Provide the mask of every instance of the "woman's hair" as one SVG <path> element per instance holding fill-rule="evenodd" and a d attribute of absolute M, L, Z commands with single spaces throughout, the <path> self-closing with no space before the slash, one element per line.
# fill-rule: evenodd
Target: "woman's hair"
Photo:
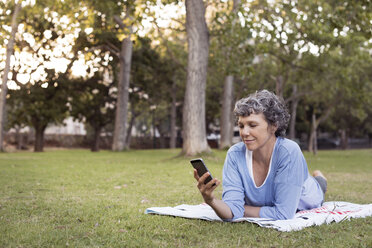
<path fill-rule="evenodd" d="M 286 130 L 290 117 L 287 109 L 284 103 L 283 99 L 281 99 L 273 93 L 267 90 L 261 90 L 237 101 L 235 105 L 234 114 L 236 118 L 248 116 L 253 113 L 257 114 L 261 113 L 265 116 L 266 120 L 269 124 L 277 127 L 275 134 L 277 136 L 285 136 Z"/>

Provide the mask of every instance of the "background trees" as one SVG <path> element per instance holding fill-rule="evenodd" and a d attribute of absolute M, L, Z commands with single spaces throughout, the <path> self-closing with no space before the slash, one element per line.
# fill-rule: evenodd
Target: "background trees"
<path fill-rule="evenodd" d="M 92 78 L 71 80 L 69 83 L 69 89 L 71 93 L 68 98 L 68 102 L 70 109 L 70 115 L 76 119 L 87 124 L 93 131 L 93 138 L 91 144 L 91 151 L 99 151 L 100 147 L 100 138 L 102 130 L 109 124 L 113 122 L 115 114 L 115 106 L 116 100 L 110 92 L 113 87 L 113 82 L 105 75 L 105 71 L 101 72 L 97 71 Z"/>
<path fill-rule="evenodd" d="M 66 85 L 71 68 L 76 58 L 72 51 L 63 45 L 73 43 L 74 32 L 73 29 L 65 30 L 67 21 L 62 10 L 60 14 L 54 10 L 48 9 L 50 2 L 46 1 L 42 1 L 30 9 L 25 10 L 20 18 L 20 34 L 15 39 L 16 50 L 11 71 L 11 78 L 14 88 L 7 97 L 9 98 L 9 126 L 19 125 L 30 126 L 35 129 L 35 136 L 34 151 L 43 151 L 44 139 L 44 132 L 49 123 L 61 124 L 68 114 Z M 56 5 L 55 7 L 59 10 L 63 9 L 62 5 Z"/>
<path fill-rule="evenodd" d="M 96 130 L 96 138 L 103 127 L 113 139 L 113 150 L 129 149 L 132 130 L 137 129 L 154 140 L 153 147 L 175 147 L 177 134 L 183 133 L 183 153 L 190 155 L 209 150 L 205 133 L 215 131 L 221 134 L 220 148 L 231 146 L 232 102 L 256 90 L 266 88 L 282 96 L 290 108 L 292 119 L 288 133 L 290 138 L 303 142 L 308 142 L 308 149 L 316 151 L 316 138 L 321 131 L 341 138 L 343 147 L 347 147 L 347 136 L 362 136 L 371 133 L 369 125 L 371 90 L 371 4 L 367 1 L 248 1 L 220 2 L 186 1 L 186 5 L 179 1 L 126 1 L 116 0 L 104 1 L 86 0 L 77 2 L 42 0 L 19 12 L 19 33 L 11 36 L 11 17 L 16 5 L 11 1 L 2 1 L 0 15 L 2 21 L 1 38 L 4 44 L 0 50 L 2 83 L 8 74 L 11 91 L 1 90 L 8 98 L 8 126 L 31 125 L 37 130 L 38 141 L 48 123 L 61 123 L 67 115 L 72 115 Z M 6 47 L 11 41 L 10 37 L 14 37 L 15 52 L 8 64 L 10 73 L 6 73 Z M 112 119 L 116 110 L 116 122 Z"/>

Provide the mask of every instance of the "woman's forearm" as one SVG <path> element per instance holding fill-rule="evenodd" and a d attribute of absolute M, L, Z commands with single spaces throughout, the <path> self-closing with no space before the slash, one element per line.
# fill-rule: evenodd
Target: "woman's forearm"
<path fill-rule="evenodd" d="M 211 206 L 216 213 L 220 218 L 225 220 L 229 220 L 233 218 L 233 215 L 230 208 L 226 203 L 221 200 L 217 199 L 214 198 L 211 202 L 207 202 L 208 205 Z"/>
<path fill-rule="evenodd" d="M 258 218 L 260 217 L 259 214 L 261 207 L 257 207 L 253 206 L 244 205 L 244 209 L 245 209 L 244 213 L 244 217 L 253 217 Z"/>
<path fill-rule="evenodd" d="M 231 211 L 231 210 L 227 204 L 221 200 L 217 199 L 213 199 L 212 202 L 207 202 L 207 204 L 211 206 L 219 217 L 222 219 L 224 219 L 228 220 L 233 218 L 234 217 Z M 245 209 L 244 213 L 244 217 L 251 217 L 260 218 L 259 214 L 261 207 L 259 207 L 244 205 L 244 209 Z"/>

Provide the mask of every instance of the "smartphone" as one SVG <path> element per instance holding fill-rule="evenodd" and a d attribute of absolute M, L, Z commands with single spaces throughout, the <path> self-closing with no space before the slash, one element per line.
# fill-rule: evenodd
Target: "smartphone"
<path fill-rule="evenodd" d="M 199 177 L 203 176 L 206 172 L 209 172 L 210 175 L 205 179 L 204 184 L 206 184 L 212 180 L 213 178 L 207 167 L 201 158 L 197 158 L 199 159 L 194 159 L 190 161 L 190 162 L 195 169 L 196 169 L 199 176 Z M 213 187 L 215 185 L 214 183 Z"/>

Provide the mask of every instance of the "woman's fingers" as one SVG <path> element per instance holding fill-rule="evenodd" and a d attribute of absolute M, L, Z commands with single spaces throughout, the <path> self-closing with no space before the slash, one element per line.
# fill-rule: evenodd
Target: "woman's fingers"
<path fill-rule="evenodd" d="M 200 177 L 198 181 L 199 181 L 200 184 L 204 184 L 205 180 L 211 175 L 209 174 L 211 173 L 207 172 L 205 173 Z"/>
<path fill-rule="evenodd" d="M 199 177 L 196 169 L 194 169 L 194 178 L 198 181 L 199 181 Z"/>
<path fill-rule="evenodd" d="M 206 186 L 214 190 L 220 183 L 220 181 L 218 179 L 214 178 L 213 178 Z"/>

